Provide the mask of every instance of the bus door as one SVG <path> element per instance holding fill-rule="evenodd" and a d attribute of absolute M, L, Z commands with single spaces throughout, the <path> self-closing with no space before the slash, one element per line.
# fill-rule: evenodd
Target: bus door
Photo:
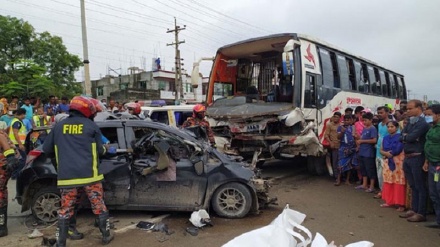
<path fill-rule="evenodd" d="M 322 121 L 322 113 L 319 109 L 318 104 L 319 96 L 318 92 L 319 90 L 317 82 L 318 80 L 318 75 L 307 72 L 306 72 L 304 92 L 304 109 L 305 119 L 308 120 L 315 120 L 315 122 L 316 126 L 320 125 Z"/>

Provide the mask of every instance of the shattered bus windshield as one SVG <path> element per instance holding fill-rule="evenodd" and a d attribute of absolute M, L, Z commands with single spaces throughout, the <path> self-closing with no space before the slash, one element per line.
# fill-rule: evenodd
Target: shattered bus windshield
<path fill-rule="evenodd" d="M 213 72 L 210 78 L 207 100 L 208 103 L 212 103 L 217 100 L 223 98 L 231 99 L 234 97 L 245 97 L 245 103 L 290 103 L 291 106 L 299 103 L 294 100 L 295 97 L 293 69 L 287 73 L 283 66 L 284 48 L 286 44 L 293 37 L 288 35 L 282 35 L 263 39 L 248 40 L 220 48 L 215 59 L 213 67 Z M 290 51 L 290 58 L 293 66 L 294 53 Z M 241 100 L 236 101 L 241 103 Z"/>
<path fill-rule="evenodd" d="M 237 79 L 237 94 L 246 95 L 247 103 L 251 103 L 259 101 L 270 102 L 292 102 L 293 96 L 292 76 L 290 75 L 284 76 L 282 70 L 281 63 L 282 53 L 275 53 L 261 61 L 255 61 L 244 59 L 239 59 L 237 67 L 238 68 Z"/>

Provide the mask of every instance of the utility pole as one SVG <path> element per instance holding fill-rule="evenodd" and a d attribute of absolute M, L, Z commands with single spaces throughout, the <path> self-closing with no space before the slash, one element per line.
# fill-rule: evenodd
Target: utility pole
<path fill-rule="evenodd" d="M 86 27 L 85 10 L 85 5 L 84 0 L 80 0 L 81 10 L 81 19 L 82 33 L 83 53 L 84 58 L 83 59 L 85 78 L 84 86 L 85 94 L 89 96 L 92 96 L 91 89 L 90 75 L 89 66 L 88 54 L 87 33 Z"/>
<path fill-rule="evenodd" d="M 172 33 L 173 31 L 175 35 L 175 39 L 174 43 L 167 44 L 167 46 L 175 46 L 175 97 L 176 105 L 179 98 L 179 94 L 181 99 L 183 96 L 182 78 L 181 73 L 181 60 L 180 55 L 179 44 L 185 43 L 185 41 L 179 41 L 178 35 L 180 31 L 185 30 L 186 25 L 182 28 L 179 26 L 177 24 L 176 18 L 174 17 L 175 24 L 174 29 L 168 29 L 167 33 Z"/>

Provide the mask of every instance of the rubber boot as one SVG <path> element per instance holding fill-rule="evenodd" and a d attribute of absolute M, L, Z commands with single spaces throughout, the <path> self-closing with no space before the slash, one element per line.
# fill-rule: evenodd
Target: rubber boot
<path fill-rule="evenodd" d="M 113 240 L 114 236 L 111 234 L 110 230 L 110 226 L 109 213 L 107 212 L 100 214 L 98 218 L 99 229 L 102 234 L 102 244 L 105 245 L 109 243 Z"/>
<path fill-rule="evenodd" d="M 64 247 L 66 246 L 66 242 L 68 235 L 69 223 L 69 219 L 59 219 L 58 221 L 58 225 L 57 229 L 56 238 L 57 242 L 56 246 L 59 247 Z"/>
<path fill-rule="evenodd" d="M 77 221 L 76 218 L 77 214 L 77 210 L 75 210 L 73 216 L 70 218 L 69 225 L 68 235 L 69 239 L 74 240 L 79 240 L 84 238 L 84 234 L 77 231 L 76 226 Z"/>
<path fill-rule="evenodd" d="M 5 206 L 0 208 L 0 237 L 3 237 L 8 235 L 7 222 L 7 206 Z"/>

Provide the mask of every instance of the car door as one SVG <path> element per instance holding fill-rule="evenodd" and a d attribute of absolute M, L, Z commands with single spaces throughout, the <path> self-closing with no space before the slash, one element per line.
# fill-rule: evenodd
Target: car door
<path fill-rule="evenodd" d="M 131 171 L 130 170 L 130 160 L 127 153 L 122 152 L 112 157 L 107 156 L 101 158 L 99 170 L 104 176 L 104 180 L 103 184 L 106 204 L 110 206 L 115 205 L 124 205 L 129 202 L 130 194 Z M 97 123 L 102 133 L 109 141 L 107 145 L 115 147 L 118 149 L 126 149 L 127 147 L 124 129 L 122 123 L 118 121 L 110 121 L 108 122 Z"/>
<path fill-rule="evenodd" d="M 144 137 L 152 136 L 153 144 L 146 150 L 139 154 L 139 158 L 135 162 L 133 169 L 133 179 L 132 198 L 129 204 L 135 204 L 152 209 L 187 210 L 192 210 L 201 205 L 204 198 L 207 182 L 207 177 L 203 174 L 199 176 L 195 172 L 193 163 L 190 159 L 191 154 L 191 147 L 173 134 L 170 127 L 146 122 L 140 124 L 130 123 L 127 122 L 126 129 L 127 136 L 137 141 Z M 160 155 L 164 155 L 168 160 L 167 169 L 158 169 L 150 173 L 143 173 L 148 166 L 149 161 L 152 166 L 161 159 Z M 145 165 L 145 168 L 142 167 L 142 161 Z"/>

